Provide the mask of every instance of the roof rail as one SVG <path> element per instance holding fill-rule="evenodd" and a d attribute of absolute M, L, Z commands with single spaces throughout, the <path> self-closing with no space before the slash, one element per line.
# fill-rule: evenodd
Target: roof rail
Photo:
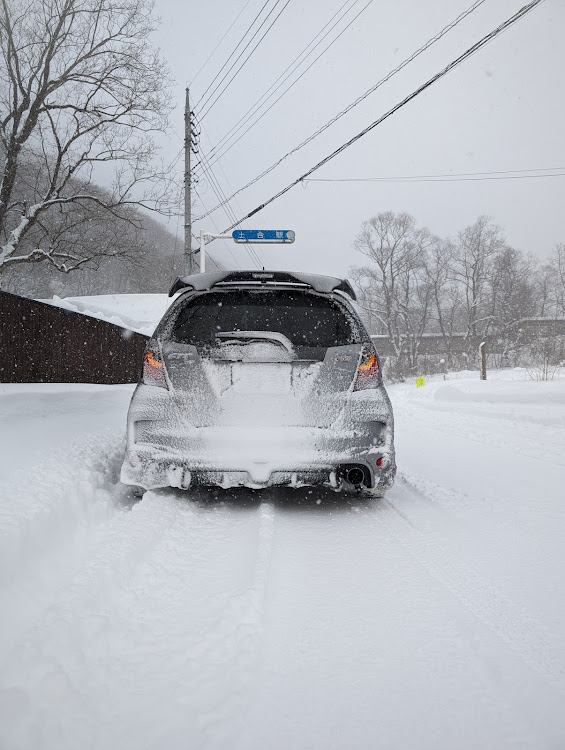
<path fill-rule="evenodd" d="M 321 293 L 330 293 L 334 291 L 339 291 L 345 293 L 354 300 L 357 298 L 349 281 L 329 276 L 297 272 L 277 271 L 244 271 L 226 271 L 198 274 L 178 278 L 171 287 L 169 291 L 169 297 L 182 290 L 207 291 L 218 285 L 241 284 L 263 286 L 289 286 L 307 287 Z"/>

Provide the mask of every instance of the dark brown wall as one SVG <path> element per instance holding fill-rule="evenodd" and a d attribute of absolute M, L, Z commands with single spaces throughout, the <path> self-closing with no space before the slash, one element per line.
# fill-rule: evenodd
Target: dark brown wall
<path fill-rule="evenodd" d="M 68 382 L 112 384 L 137 382 L 140 376 L 142 359 L 147 337 L 107 322 L 15 295 L 0 292 L 0 382 L 8 383 L 43 382 Z"/>

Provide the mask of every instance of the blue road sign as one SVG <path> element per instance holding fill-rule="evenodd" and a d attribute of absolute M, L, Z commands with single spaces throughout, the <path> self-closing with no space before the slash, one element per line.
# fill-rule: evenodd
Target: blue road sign
<path fill-rule="evenodd" d="M 231 233 L 233 238 L 236 243 L 292 243 L 295 239 L 295 232 L 292 230 L 236 230 Z"/>

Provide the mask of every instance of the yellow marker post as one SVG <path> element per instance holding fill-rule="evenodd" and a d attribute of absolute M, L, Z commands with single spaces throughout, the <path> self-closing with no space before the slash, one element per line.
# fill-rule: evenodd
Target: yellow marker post
<path fill-rule="evenodd" d="M 423 377 L 417 377 L 416 380 L 416 387 L 421 387 L 425 385 L 425 378 Z"/>

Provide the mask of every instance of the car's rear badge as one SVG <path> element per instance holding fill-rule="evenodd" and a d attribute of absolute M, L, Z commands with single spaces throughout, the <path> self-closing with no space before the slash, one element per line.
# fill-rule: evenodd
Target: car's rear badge
<path fill-rule="evenodd" d="M 337 355 L 335 359 L 336 362 L 340 361 L 343 362 L 349 362 L 352 360 L 352 356 L 348 355 Z"/>

